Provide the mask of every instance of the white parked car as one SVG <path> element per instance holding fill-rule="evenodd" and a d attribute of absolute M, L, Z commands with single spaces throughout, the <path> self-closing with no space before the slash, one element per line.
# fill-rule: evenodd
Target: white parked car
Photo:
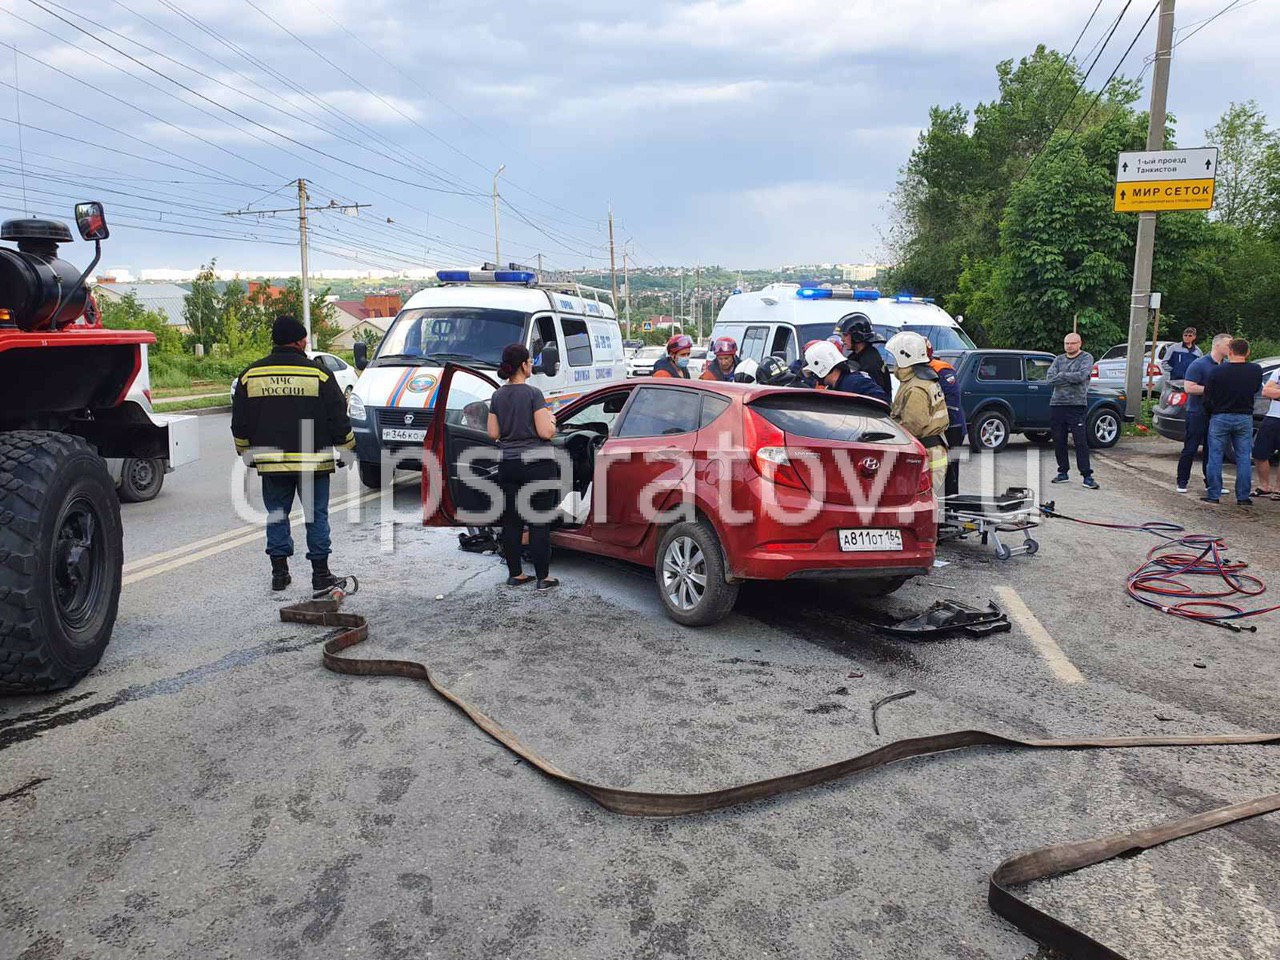
<path fill-rule="evenodd" d="M 700 378 L 705 369 L 707 363 L 709 359 L 709 349 L 705 346 L 694 346 L 691 351 L 688 369 L 692 379 L 696 379 Z"/>
<path fill-rule="evenodd" d="M 626 377 L 631 378 L 652 375 L 654 364 L 666 354 L 665 348 L 661 346 L 645 346 L 634 353 L 626 362 Z"/>

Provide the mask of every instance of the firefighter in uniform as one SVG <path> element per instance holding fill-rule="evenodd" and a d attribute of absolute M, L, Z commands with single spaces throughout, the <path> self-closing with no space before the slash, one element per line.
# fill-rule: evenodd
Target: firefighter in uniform
<path fill-rule="evenodd" d="M 891 406 L 891 417 L 925 446 L 935 494 L 945 496 L 943 485 L 948 462 L 946 434 L 950 421 L 946 400 L 936 372 L 929 365 L 928 349 L 924 336 L 913 332 L 900 332 L 889 340 L 887 349 L 896 366 L 893 371 L 900 384 Z"/>
<path fill-rule="evenodd" d="M 732 382 L 738 362 L 737 353 L 737 343 L 732 337 L 725 336 L 714 339 L 712 346 L 712 357 L 701 374 L 700 379 Z"/>
<path fill-rule="evenodd" d="M 860 370 L 851 358 L 846 358 L 834 344 L 824 340 L 812 342 L 806 346 L 804 374 L 815 379 L 817 388 L 856 394 L 888 403 L 890 398 L 873 380 Z"/>
<path fill-rule="evenodd" d="M 666 347 L 667 354 L 654 363 L 652 376 L 662 378 L 691 379 L 688 366 L 693 344 L 692 338 L 683 334 L 676 334 L 669 338 Z"/>
<path fill-rule="evenodd" d="M 948 409 L 949 425 L 945 435 L 949 452 L 944 487 L 945 496 L 950 497 L 959 493 L 959 456 L 950 454 L 951 450 L 959 450 L 966 437 L 966 427 L 960 386 L 954 365 L 934 356 L 933 344 L 926 338 L 930 367 L 938 376 Z"/>
<path fill-rule="evenodd" d="M 841 336 L 844 349 L 850 358 L 866 374 L 888 395 L 892 393 L 889 372 L 875 344 L 884 342 L 884 338 L 875 331 L 869 318 L 864 313 L 853 313 L 845 316 L 836 324 L 835 333 Z"/>
<path fill-rule="evenodd" d="M 306 355 L 307 339 L 305 327 L 293 317 L 279 316 L 272 325 L 273 353 L 245 368 L 233 386 L 231 426 L 236 450 L 260 475 L 264 505 L 268 511 L 266 552 L 272 561 L 272 590 L 284 590 L 291 582 L 287 560 L 294 552 L 289 517 L 296 495 L 301 501 L 306 527 L 307 557 L 312 563 L 312 589 L 320 596 L 338 581 L 329 569 L 330 533 L 328 514 L 330 477 L 335 468 L 335 450 L 353 451 L 355 442 L 342 391 L 330 373 Z"/>

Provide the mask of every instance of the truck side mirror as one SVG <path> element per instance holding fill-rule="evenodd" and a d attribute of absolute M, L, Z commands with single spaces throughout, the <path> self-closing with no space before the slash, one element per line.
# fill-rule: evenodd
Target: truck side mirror
<path fill-rule="evenodd" d="M 86 241 L 101 241 L 109 238 L 109 231 L 105 218 L 103 204 L 96 202 L 84 202 L 76 204 L 74 209 L 77 226 L 82 239 Z"/>
<path fill-rule="evenodd" d="M 369 362 L 368 353 L 368 344 L 358 339 L 353 345 L 354 366 L 359 370 L 363 371 L 367 367 Z"/>
<path fill-rule="evenodd" d="M 550 376 L 555 376 L 558 371 L 559 364 L 558 349 L 553 345 L 548 345 L 543 347 L 541 354 L 541 362 L 535 372 Z"/>

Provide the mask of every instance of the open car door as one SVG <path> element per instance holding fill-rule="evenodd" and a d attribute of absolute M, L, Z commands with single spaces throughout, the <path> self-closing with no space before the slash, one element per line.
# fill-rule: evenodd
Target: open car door
<path fill-rule="evenodd" d="M 422 482 L 423 522 L 426 526 L 478 526 L 477 517 L 488 515 L 495 524 L 501 509 L 501 497 L 496 481 L 500 453 L 496 442 L 488 437 L 487 426 L 490 409 L 489 400 L 499 384 L 486 375 L 468 367 L 446 363 L 431 408 L 430 420 L 424 443 Z"/>

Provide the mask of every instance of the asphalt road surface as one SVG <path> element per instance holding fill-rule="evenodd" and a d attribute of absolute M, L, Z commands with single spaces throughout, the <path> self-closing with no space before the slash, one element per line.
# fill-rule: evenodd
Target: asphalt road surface
<path fill-rule="evenodd" d="M 233 957 L 485 958 L 762 957 L 1027 960 L 1045 954 L 985 906 L 986 876 L 1005 857 L 1040 846 L 1146 826 L 1277 790 L 1280 750 L 1273 747 L 1166 748 L 1103 752 L 1023 753 L 988 748 L 911 761 L 771 801 L 673 821 L 621 818 L 528 769 L 419 683 L 337 676 L 322 670 L 317 629 L 280 624 L 259 533 L 231 508 L 226 417 L 202 418 L 202 461 L 172 476 L 157 502 L 126 507 L 127 581 L 115 637 L 100 668 L 72 692 L 0 701 L 0 958 Z M 1027 736 L 1253 732 L 1277 727 L 1280 617 L 1245 635 L 1177 621 L 1129 601 L 1122 585 L 1154 540 L 1050 520 L 1037 555 L 1001 562 L 977 542 L 944 546 L 946 565 L 882 601 L 860 602 L 849 587 L 808 584 L 752 585 L 731 617 L 713 628 L 683 629 L 663 616 L 650 572 L 570 554 L 554 558 L 564 587 L 548 596 L 506 588 L 500 561 L 458 551 L 453 531 L 418 527 L 411 483 L 386 500 L 359 498 L 336 512 L 334 570 L 359 573 L 364 587 L 347 608 L 369 616 L 372 639 L 355 653 L 426 660 L 441 680 L 571 774 L 620 787 L 695 791 L 776 775 L 854 755 L 896 738 L 975 727 Z M 1280 956 L 1280 817 L 1272 815 L 1027 888 L 1029 898 L 1132 959 L 1258 960 Z M 1210 508 L 1174 493 L 1151 446 L 1100 461 L 1101 491 L 1045 485 L 1063 512 L 1101 519 L 1169 519 L 1227 537 L 1233 554 L 1275 580 L 1280 504 Z M 1017 615 L 1012 633 L 915 643 L 884 637 L 869 622 L 923 609 L 938 598 L 1000 602 Z M 1015 445 L 998 458 L 1001 477 L 1023 480 L 1027 448 Z M 870 727 L 870 702 L 910 688 L 917 694 L 881 709 L 879 738 Z"/>

